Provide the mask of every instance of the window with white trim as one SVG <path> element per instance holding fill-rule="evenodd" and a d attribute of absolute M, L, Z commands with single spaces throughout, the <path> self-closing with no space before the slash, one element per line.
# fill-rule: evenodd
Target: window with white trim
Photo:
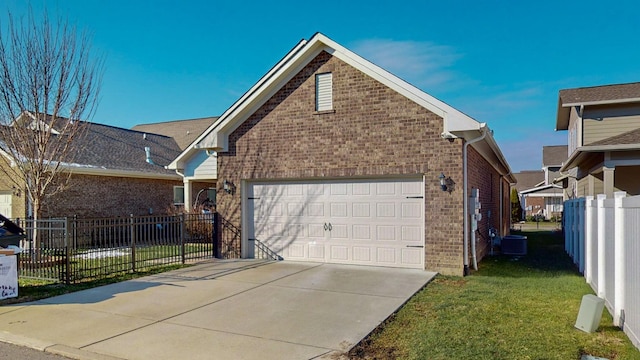
<path fill-rule="evenodd" d="M 173 201 L 174 205 L 183 205 L 184 203 L 184 186 L 174 186 L 173 189 Z"/>
<path fill-rule="evenodd" d="M 320 112 L 333 110 L 332 97 L 332 73 L 324 73 L 316 75 L 316 111 Z"/>

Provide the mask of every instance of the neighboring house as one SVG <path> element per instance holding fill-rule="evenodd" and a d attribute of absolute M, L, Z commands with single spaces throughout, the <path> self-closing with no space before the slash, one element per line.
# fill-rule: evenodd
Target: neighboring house
<path fill-rule="evenodd" d="M 544 199 L 541 197 L 524 197 L 522 192 L 539 187 L 544 185 L 545 172 L 541 170 L 525 170 L 520 172 L 514 173 L 514 175 L 517 181 L 513 187 L 517 190 L 520 201 L 520 204 L 523 210 L 523 215 L 525 218 L 530 217 L 538 213 L 542 209 L 544 208 Z"/>
<path fill-rule="evenodd" d="M 163 135 L 174 138 L 181 150 L 185 150 L 201 134 L 219 118 L 217 117 L 206 117 L 202 118 L 183 120 L 177 120 L 157 123 L 141 124 L 134 126 L 132 130 Z M 204 181 L 196 182 L 189 182 L 193 196 L 191 192 L 186 196 L 190 200 L 188 207 L 198 206 L 204 204 L 215 205 L 217 194 L 217 190 L 212 181 L 208 182 Z M 185 195 L 185 185 L 175 186 L 174 197 L 174 203 L 179 204 L 184 203 Z M 200 170 L 197 174 L 207 179 L 212 179 Z M 189 177 L 184 178 L 189 180 Z"/>
<path fill-rule="evenodd" d="M 553 182 L 561 176 L 560 169 L 563 163 L 567 158 L 567 145 L 557 145 L 555 146 L 543 146 L 543 162 L 542 171 L 525 171 L 514 174 L 518 180 L 516 187 L 520 196 L 522 206 L 526 217 L 536 216 L 548 220 L 555 218 L 556 219 L 561 215 L 563 203 L 563 187 Z"/>
<path fill-rule="evenodd" d="M 173 138 L 93 123 L 87 123 L 86 136 L 79 138 L 74 147 L 80 150 L 75 157 L 74 161 L 63 165 L 63 172 L 71 175 L 69 185 L 65 190 L 44 199 L 41 217 L 60 217 L 77 215 L 83 217 L 96 217 L 137 215 L 165 213 L 173 206 L 174 187 L 181 186 L 182 180 L 175 172 L 164 169 L 181 151 Z M 0 212 L 8 217 L 21 218 L 30 215 L 29 205 L 26 198 L 24 189 L 12 187 L 5 177 L 4 173 L 0 173 Z M 60 117 L 55 123 L 60 124 L 68 120 Z"/>
<path fill-rule="evenodd" d="M 489 128 L 357 55 L 321 34 L 316 35 L 300 42 L 180 155 L 168 166 L 184 176 L 185 198 L 193 201 L 195 186 L 209 185 L 218 188 L 217 210 L 224 220 L 241 230 L 242 257 L 253 258 L 256 241 L 265 244 L 286 259 L 292 260 L 426 269 L 462 276 L 474 258 L 480 260 L 490 249 L 489 227 L 495 228 L 500 236 L 509 232 L 509 186 L 515 179 Z"/>
<path fill-rule="evenodd" d="M 557 181 L 564 180 L 568 198 L 591 196 L 604 193 L 610 198 L 615 191 L 625 191 L 630 195 L 640 195 L 640 121 L 640 83 L 621 84 L 569 89 L 559 91 L 556 130 L 568 130 L 568 151 L 569 157 L 561 169 L 565 176 Z"/>

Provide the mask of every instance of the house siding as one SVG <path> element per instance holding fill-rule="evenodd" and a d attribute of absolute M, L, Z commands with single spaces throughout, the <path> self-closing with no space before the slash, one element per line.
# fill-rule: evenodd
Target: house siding
<path fill-rule="evenodd" d="M 573 154 L 577 147 L 582 146 L 582 128 L 580 118 L 576 107 L 572 107 L 570 111 L 569 125 L 568 128 L 569 132 L 568 147 L 568 155 Z"/>
<path fill-rule="evenodd" d="M 184 171 L 184 175 L 188 177 L 194 176 L 200 179 L 206 178 L 207 179 L 217 179 L 217 161 L 215 156 L 208 156 L 205 151 L 201 151 L 194 156 L 186 165 Z"/>
<path fill-rule="evenodd" d="M 459 186 L 451 194 L 440 190 L 438 176 L 442 171 L 458 184 L 462 184 L 462 140 L 457 139 L 452 142 L 442 139 L 443 123 L 441 118 L 324 51 L 316 57 L 229 136 L 229 151 L 218 153 L 218 188 L 222 187 L 222 178 L 231 181 L 239 188 L 243 180 L 254 179 L 267 180 L 343 178 L 372 178 L 402 176 L 425 176 L 425 268 L 447 274 L 462 275 L 463 266 L 462 190 Z M 320 114 L 315 112 L 315 75 L 328 72 L 333 73 L 333 103 L 335 111 Z M 236 226 L 241 227 L 241 193 L 232 194 L 220 193 L 218 197 L 218 212 Z"/>
<path fill-rule="evenodd" d="M 41 217 L 60 217 L 76 215 L 80 217 L 104 217 L 155 214 L 165 214 L 172 210 L 173 187 L 182 185 L 181 181 L 102 176 L 82 175 L 75 175 L 70 178 L 69 183 L 65 190 L 45 199 L 41 213 Z"/>
<path fill-rule="evenodd" d="M 18 189 L 14 189 L 14 185 L 12 181 L 8 178 L 6 173 L 2 170 L 0 173 L 0 193 L 5 194 L 11 194 L 11 212 L 10 216 L 7 214 L 2 214 L 13 218 L 23 218 L 26 213 L 26 195 L 24 186 Z M 0 161 L 0 167 L 4 167 L 9 166 L 4 161 Z"/>
<path fill-rule="evenodd" d="M 617 105 L 617 107 L 609 106 L 590 107 L 584 110 L 583 121 L 583 144 L 588 145 L 601 140 L 640 128 L 640 106 L 625 106 Z"/>

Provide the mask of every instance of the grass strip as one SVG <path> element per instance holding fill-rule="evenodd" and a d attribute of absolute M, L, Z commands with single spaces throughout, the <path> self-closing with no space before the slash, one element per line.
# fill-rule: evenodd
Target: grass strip
<path fill-rule="evenodd" d="M 528 236 L 528 255 L 520 257 L 502 255 L 484 258 L 478 271 L 467 277 L 438 276 L 427 287 L 417 294 L 399 311 L 350 352 L 349 357 L 356 359 L 579 359 L 585 354 L 610 359 L 640 359 L 640 353 L 621 330 L 613 326 L 611 317 L 605 309 L 598 331 L 588 334 L 574 328 L 582 296 L 593 292 L 563 250 L 564 242 L 559 233 L 548 231 L 529 231 L 521 233 Z"/>

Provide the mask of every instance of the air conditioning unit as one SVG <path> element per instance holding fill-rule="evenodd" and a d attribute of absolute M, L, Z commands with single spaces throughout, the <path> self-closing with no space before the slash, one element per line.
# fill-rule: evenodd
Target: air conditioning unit
<path fill-rule="evenodd" d="M 501 243 L 501 248 L 502 254 L 509 255 L 527 255 L 527 237 L 520 235 L 507 235 L 502 238 Z"/>

